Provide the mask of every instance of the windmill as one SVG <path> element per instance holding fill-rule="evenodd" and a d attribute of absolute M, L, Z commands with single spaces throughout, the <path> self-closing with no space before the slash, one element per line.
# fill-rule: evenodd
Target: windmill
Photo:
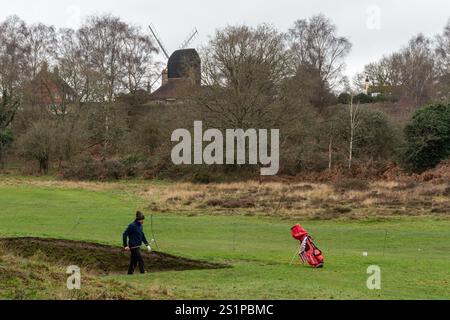
<path fill-rule="evenodd" d="M 166 58 L 167 59 L 169 59 L 169 55 L 167 50 L 159 36 L 157 32 L 155 27 L 151 24 L 150 23 L 149 28 L 155 40 L 158 44 L 161 50 Z"/>
<path fill-rule="evenodd" d="M 152 34 L 162 53 L 165 58 L 165 64 L 166 62 L 166 65 L 170 58 L 169 52 L 167 49 L 153 24 L 150 23 L 148 27 Z M 183 41 L 178 49 L 178 50 L 182 50 L 187 48 L 194 40 L 198 35 L 199 34 L 197 28 L 194 28 L 184 41 Z M 164 77 L 167 76 L 167 68 L 162 71 L 163 76 L 163 80 L 162 80 L 164 83 Z M 151 89 L 153 87 L 155 83 L 159 81 L 158 77 L 150 86 Z"/>

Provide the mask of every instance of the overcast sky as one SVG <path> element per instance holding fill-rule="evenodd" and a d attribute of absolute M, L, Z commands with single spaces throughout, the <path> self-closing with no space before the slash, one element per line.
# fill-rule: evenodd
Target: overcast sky
<path fill-rule="evenodd" d="M 348 60 L 346 73 L 350 76 L 359 71 L 369 62 L 375 61 L 385 54 L 396 50 L 405 44 L 413 35 L 422 32 L 429 37 L 441 32 L 450 15 L 450 1 L 446 0 L 310 0 L 173 0 L 42 0 L 36 1 L 22 0 L 2 1 L 0 15 L 1 20 L 10 15 L 16 14 L 28 22 L 42 22 L 60 27 L 75 27 L 86 14 L 110 13 L 121 16 L 124 20 L 145 27 L 151 22 L 155 26 L 169 51 L 176 50 L 193 28 L 197 26 L 200 35 L 192 46 L 201 46 L 216 29 L 231 24 L 243 24 L 256 25 L 263 22 L 269 22 L 281 30 L 287 30 L 295 20 L 308 17 L 322 12 L 337 25 L 339 34 L 348 37 L 354 46 Z"/>

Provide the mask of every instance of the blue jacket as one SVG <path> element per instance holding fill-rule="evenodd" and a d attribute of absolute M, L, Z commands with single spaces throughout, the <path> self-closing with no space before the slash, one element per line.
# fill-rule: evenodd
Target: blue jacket
<path fill-rule="evenodd" d="M 148 242 L 145 236 L 142 225 L 137 221 L 132 222 L 134 223 L 129 224 L 123 234 L 123 246 L 132 248 L 141 246 L 141 245 L 143 241 L 145 245 L 148 245 Z M 127 242 L 127 238 L 129 238 L 128 245 Z"/>

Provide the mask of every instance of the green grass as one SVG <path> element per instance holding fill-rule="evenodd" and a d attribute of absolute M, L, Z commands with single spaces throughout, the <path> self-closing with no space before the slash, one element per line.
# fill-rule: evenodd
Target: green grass
<path fill-rule="evenodd" d="M 186 257 L 232 264 L 233 268 L 214 270 L 151 273 L 141 276 L 111 276 L 107 277 L 122 283 L 129 283 L 145 292 L 155 287 L 163 288 L 170 298 L 266 299 L 448 299 L 450 290 L 449 278 L 450 262 L 450 221 L 419 218 L 406 218 L 392 220 L 338 221 L 303 221 L 303 225 L 315 236 L 316 242 L 324 252 L 326 261 L 325 268 L 316 270 L 298 264 L 288 265 L 298 244 L 290 237 L 290 227 L 298 221 L 279 219 L 224 215 L 214 216 L 207 214 L 189 217 L 172 213 L 154 215 L 154 231 L 161 251 Z M 22 185 L 0 186 L 0 237 L 35 236 L 91 241 L 120 246 L 122 230 L 132 220 L 135 209 L 143 207 L 142 200 L 116 192 L 94 192 L 85 190 L 26 186 L 26 180 Z M 366 286 L 367 277 L 366 270 L 369 265 L 380 265 L 382 273 L 382 290 L 368 290 Z M 147 236 L 151 239 L 150 224 L 145 225 Z M 362 251 L 368 251 L 368 257 L 363 257 Z"/>

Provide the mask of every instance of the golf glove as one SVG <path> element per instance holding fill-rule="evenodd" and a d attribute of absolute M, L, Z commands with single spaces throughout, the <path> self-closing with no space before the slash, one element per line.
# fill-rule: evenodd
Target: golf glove
<path fill-rule="evenodd" d="M 148 252 L 151 252 L 152 250 L 151 246 L 149 245 L 147 245 L 147 248 Z"/>

